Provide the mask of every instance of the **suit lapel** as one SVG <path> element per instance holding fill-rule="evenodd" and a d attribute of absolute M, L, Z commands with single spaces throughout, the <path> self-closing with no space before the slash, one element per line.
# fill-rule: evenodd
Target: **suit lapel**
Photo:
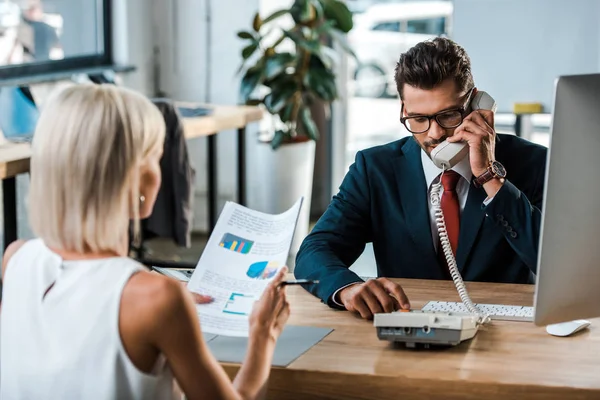
<path fill-rule="evenodd" d="M 459 238 L 456 258 L 457 264 L 461 273 L 464 268 L 467 259 L 485 217 L 485 213 L 482 209 L 482 205 L 487 196 L 484 188 L 475 188 L 471 182 L 469 189 L 466 205 L 461 217 Z"/>
<path fill-rule="evenodd" d="M 428 208 L 427 189 L 421 159 L 420 148 L 414 139 L 409 139 L 402 148 L 403 153 L 393 159 L 394 167 L 394 171 L 400 196 L 400 201 L 407 227 L 417 247 L 427 263 L 433 265 L 437 265 L 436 253 L 433 245 L 429 213 Z"/>

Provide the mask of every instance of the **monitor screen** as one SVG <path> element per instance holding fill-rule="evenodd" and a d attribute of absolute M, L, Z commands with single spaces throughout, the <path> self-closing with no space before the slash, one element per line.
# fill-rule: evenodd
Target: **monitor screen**
<path fill-rule="evenodd" d="M 0 76 L 6 79 L 43 73 L 57 72 L 62 70 L 110 65 L 110 58 L 109 0 L 0 0 Z"/>

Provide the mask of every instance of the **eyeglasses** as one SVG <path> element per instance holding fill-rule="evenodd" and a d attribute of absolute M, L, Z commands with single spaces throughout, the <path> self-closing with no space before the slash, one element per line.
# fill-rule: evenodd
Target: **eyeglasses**
<path fill-rule="evenodd" d="M 405 126 L 408 131 L 414 134 L 426 133 L 430 128 L 432 119 L 435 119 L 440 126 L 445 129 L 450 129 L 458 127 L 462 122 L 466 114 L 467 108 L 474 89 L 471 89 L 463 106 L 456 109 L 442 111 L 432 115 L 418 115 L 406 117 L 402 116 L 400 119 L 401 123 Z M 404 104 L 402 104 L 401 115 L 404 115 Z"/>

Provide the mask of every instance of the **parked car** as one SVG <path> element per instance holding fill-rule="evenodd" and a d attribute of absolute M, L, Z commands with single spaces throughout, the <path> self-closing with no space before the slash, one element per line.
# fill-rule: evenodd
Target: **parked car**
<path fill-rule="evenodd" d="M 439 36 L 451 36 L 451 23 L 453 11 L 453 4 L 449 1 L 416 1 L 414 2 L 375 4 L 363 12 L 354 16 L 354 28 L 349 32 L 348 40 L 357 55 L 358 62 L 353 66 L 354 88 L 354 95 L 364 97 L 384 97 L 390 95 L 394 96 L 396 92 L 393 79 L 395 66 L 400 54 L 404 52 L 419 42 Z"/>

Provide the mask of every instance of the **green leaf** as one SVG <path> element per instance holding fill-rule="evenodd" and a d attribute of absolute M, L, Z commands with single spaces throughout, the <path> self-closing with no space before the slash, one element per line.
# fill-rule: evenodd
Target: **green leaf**
<path fill-rule="evenodd" d="M 291 101 L 278 113 L 282 122 L 289 122 L 291 118 L 295 103 L 294 101 Z"/>
<path fill-rule="evenodd" d="M 295 24 L 304 24 L 314 19 L 316 13 L 313 12 L 313 8 L 310 0 L 295 0 L 294 3 L 290 9 L 290 13 L 294 20 Z"/>
<path fill-rule="evenodd" d="M 287 53 L 278 53 L 271 57 L 266 60 L 265 73 L 265 79 L 271 79 L 285 71 L 286 68 L 290 66 L 295 62 L 296 58 L 293 54 L 285 52 Z"/>
<path fill-rule="evenodd" d="M 242 56 L 244 60 L 246 60 L 256 51 L 258 47 L 258 43 L 253 43 L 243 48 L 242 52 Z"/>
<path fill-rule="evenodd" d="M 295 101 L 294 95 L 298 89 L 298 85 L 295 81 L 287 79 L 287 77 L 283 77 L 281 83 L 277 85 L 271 85 L 271 91 L 265 98 L 264 103 L 271 114 L 279 114 L 286 105 L 292 103 Z"/>
<path fill-rule="evenodd" d="M 303 83 L 308 89 L 312 91 L 320 98 L 325 101 L 330 102 L 336 99 L 338 95 L 337 93 L 336 78 L 334 74 L 328 69 L 325 66 L 320 58 L 313 55 L 310 61 L 310 67 Z"/>
<path fill-rule="evenodd" d="M 301 117 L 303 126 L 305 130 L 306 135 L 311 139 L 316 141 L 319 137 L 318 129 L 312 117 L 311 111 L 308 107 L 304 107 L 301 112 Z"/>
<path fill-rule="evenodd" d="M 324 22 L 318 27 L 317 27 L 315 31 L 319 36 L 323 34 L 331 34 L 332 30 L 333 32 L 336 25 L 336 22 L 333 20 L 328 20 Z"/>
<path fill-rule="evenodd" d="M 302 6 L 301 1 L 306 1 L 304 0 L 295 0 L 291 8 L 290 9 L 290 14 L 296 24 L 300 23 L 301 21 Z"/>
<path fill-rule="evenodd" d="M 334 63 L 339 62 L 340 56 L 339 52 L 336 51 L 332 48 L 322 45 L 320 51 L 320 52 L 315 54 L 315 56 L 319 57 L 323 65 L 328 69 L 332 69 Z"/>
<path fill-rule="evenodd" d="M 287 135 L 286 134 L 283 130 L 278 130 L 274 133 L 274 137 L 271 141 L 271 146 L 273 150 L 275 150 L 279 147 L 281 146 Z"/>
<path fill-rule="evenodd" d="M 324 0 L 324 9 L 325 19 L 336 21 L 336 28 L 340 30 L 345 33 L 347 33 L 352 29 L 353 25 L 352 14 L 346 5 L 342 2 L 338 0 Z"/>
<path fill-rule="evenodd" d="M 283 31 L 284 35 L 285 35 L 291 39 L 300 47 L 309 52 L 314 53 L 318 53 L 321 47 L 321 43 L 318 40 L 310 41 L 305 40 L 303 36 L 295 32 L 289 31 Z"/>
<path fill-rule="evenodd" d="M 281 9 L 283 10 L 279 10 L 273 13 L 264 19 L 262 22 L 263 25 L 272 21 L 286 14 L 290 13 L 290 10 L 288 9 Z"/>
<path fill-rule="evenodd" d="M 255 89 L 259 83 L 261 79 L 262 75 L 262 69 L 255 66 L 247 70 L 242 79 L 240 89 L 240 94 L 243 102 L 247 101 L 249 97 Z"/>
<path fill-rule="evenodd" d="M 242 39 L 254 39 L 254 37 L 250 32 L 246 31 L 239 31 L 237 34 L 238 37 Z"/>
<path fill-rule="evenodd" d="M 258 32 L 260 29 L 263 23 L 261 18 L 259 12 L 257 12 L 254 17 L 253 22 L 253 27 L 254 31 Z"/>
<path fill-rule="evenodd" d="M 282 91 L 278 91 L 272 92 L 265 96 L 264 103 L 268 111 L 272 114 L 278 114 L 284 107 L 288 101 L 293 90 L 288 92 Z"/>

